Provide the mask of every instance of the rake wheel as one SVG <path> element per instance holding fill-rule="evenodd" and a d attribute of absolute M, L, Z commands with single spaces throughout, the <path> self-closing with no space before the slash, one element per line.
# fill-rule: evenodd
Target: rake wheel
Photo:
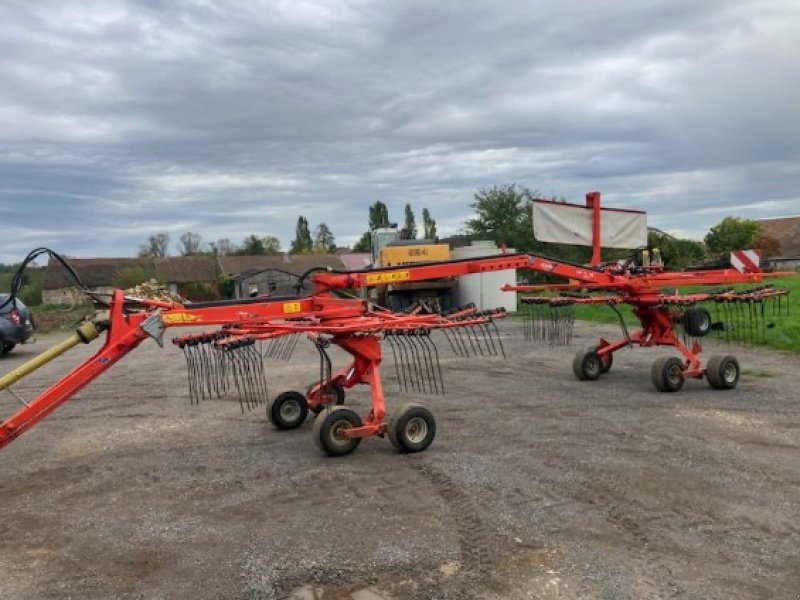
<path fill-rule="evenodd" d="M 714 355 L 709 360 L 706 369 L 706 377 L 711 387 L 715 389 L 732 389 L 737 386 L 740 376 L 740 369 L 738 361 L 735 357 L 730 355 L 724 356 Z"/>
<path fill-rule="evenodd" d="M 683 362 L 679 357 L 669 356 L 671 357 L 659 357 L 653 364 L 651 370 L 651 377 L 654 385 L 659 392 L 676 392 L 680 390 L 684 383 L 683 371 L 684 367 Z"/>
<path fill-rule="evenodd" d="M 311 408 L 312 412 L 318 414 L 323 410 L 329 406 L 338 405 L 343 405 L 346 398 L 346 393 L 344 388 L 339 384 L 332 384 L 330 387 L 330 393 L 328 396 L 329 400 L 326 402 L 321 402 Z M 310 391 L 314 386 L 314 385 L 308 387 L 307 394 L 308 395 Z"/>
<path fill-rule="evenodd" d="M 587 350 L 580 350 L 575 356 L 572 363 L 573 372 L 578 379 L 582 381 L 591 380 L 589 381 L 597 380 L 603 372 L 603 362 L 594 348 Z M 609 369 L 612 362 L 609 361 Z"/>
<path fill-rule="evenodd" d="M 681 318 L 681 323 L 688 334 L 693 337 L 703 337 L 711 331 L 712 319 L 708 310 L 702 307 L 694 307 L 686 310 Z"/>
<path fill-rule="evenodd" d="M 610 352 L 601 357 L 601 373 L 606 373 L 612 368 L 613 362 L 613 353 Z"/>
<path fill-rule="evenodd" d="M 267 415 L 270 421 L 277 429 L 284 430 L 297 428 L 304 422 L 308 414 L 308 404 L 304 395 L 295 391 L 288 391 L 280 394 L 270 401 L 267 405 Z"/>
<path fill-rule="evenodd" d="M 321 451 L 330 456 L 342 456 L 352 453 L 360 443 L 362 437 L 346 438 L 341 436 L 342 431 L 353 428 L 361 427 L 362 423 L 360 416 L 352 409 L 342 406 L 333 406 L 319 415 L 314 422 L 313 433 L 314 440 Z"/>
<path fill-rule="evenodd" d="M 387 426 L 387 431 L 390 442 L 397 451 L 403 453 L 409 453 L 420 452 L 428 448 L 434 440 L 436 432 L 436 421 L 430 410 L 420 404 L 408 403 L 395 409 L 389 419 Z"/>

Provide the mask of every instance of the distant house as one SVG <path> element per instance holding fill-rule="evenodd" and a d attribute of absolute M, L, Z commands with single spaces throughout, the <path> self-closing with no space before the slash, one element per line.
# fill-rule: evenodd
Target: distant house
<path fill-rule="evenodd" d="M 152 278 L 169 287 L 170 291 L 179 293 L 190 299 L 202 299 L 216 295 L 216 283 L 218 276 L 218 270 L 216 262 L 213 258 L 200 256 L 192 257 L 142 258 L 97 258 L 87 259 L 69 258 L 68 262 L 76 272 L 84 285 L 98 292 L 111 294 L 113 290 L 121 286 L 138 284 Z M 43 284 L 42 296 L 44 304 L 65 305 L 87 303 L 91 300 L 77 288 L 64 269 L 56 260 L 52 259 L 48 262 Z"/>
<path fill-rule="evenodd" d="M 291 255 L 286 254 L 274 256 L 269 255 L 255 256 L 220 256 L 219 260 L 223 273 L 233 281 L 235 298 L 243 298 L 264 295 L 279 296 L 296 294 L 300 276 L 311 270 L 323 269 L 345 270 L 345 266 L 337 256 L 329 254 L 321 255 Z"/>
<path fill-rule="evenodd" d="M 762 219 L 758 221 L 763 236 L 775 239 L 779 245 L 778 255 L 765 259 L 765 264 L 777 270 L 783 270 L 800 269 L 800 216 L 769 219 Z"/>
<path fill-rule="evenodd" d="M 150 273 L 154 272 L 152 259 L 132 258 L 97 258 L 87 259 L 69 258 L 68 262 L 77 274 L 84 285 L 98 292 L 111 294 L 118 284 L 122 272 L 127 268 L 141 269 Z M 73 281 L 58 261 L 50 259 L 47 266 L 43 283 L 42 298 L 44 304 L 61 305 L 71 305 L 91 302 L 91 300 L 76 287 Z"/>
<path fill-rule="evenodd" d="M 192 296 L 198 294 L 198 289 L 206 289 L 201 295 L 207 296 L 216 294 L 216 282 L 219 275 L 216 261 L 213 257 L 201 256 L 187 256 L 185 257 L 170 257 L 153 259 L 156 280 L 167 286 L 171 293 L 177 293 L 189 299 L 204 299 L 199 297 L 193 298 Z"/>

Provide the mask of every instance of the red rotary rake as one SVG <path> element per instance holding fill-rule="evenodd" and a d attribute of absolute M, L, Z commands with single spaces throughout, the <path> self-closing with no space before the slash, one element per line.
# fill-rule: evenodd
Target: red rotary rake
<path fill-rule="evenodd" d="M 431 395 L 445 392 L 433 333 L 440 332 L 457 356 L 505 355 L 493 320 L 506 316 L 503 310 L 480 312 L 470 306 L 443 314 L 427 314 L 418 308 L 405 313 L 394 313 L 359 299 L 339 297 L 334 291 L 511 269 L 525 269 L 571 280 L 565 284 L 506 287 L 520 292 L 543 288 L 571 294 L 564 296 L 522 297 L 522 304 L 533 308 L 525 335 L 530 339 L 555 343 L 569 341 L 572 305 L 584 303 L 631 304 L 643 327 L 614 342 L 600 341 L 599 345 L 579 354 L 573 364 L 579 379 L 596 379 L 611 367 L 614 351 L 626 346 L 673 346 L 684 356 L 657 360 L 652 370 L 659 390 L 676 391 L 687 377 L 706 377 L 715 388 L 734 388 L 739 378 L 739 366 L 734 357 L 714 357 L 702 368 L 698 338 L 715 328 L 736 337 L 739 331 L 724 323 L 713 323 L 708 312 L 695 304 L 712 301 L 724 308 L 724 314 L 744 314 L 742 307 L 748 305 L 750 315 L 764 310 L 766 301 L 781 300 L 787 293 L 768 286 L 745 292 L 720 290 L 704 294 L 665 294 L 660 288 L 690 285 L 723 285 L 762 282 L 763 273 L 740 273 L 730 269 L 673 273 L 627 266 L 588 267 L 524 253 L 510 254 L 367 271 L 306 273 L 315 288 L 310 295 L 294 298 L 270 298 L 183 304 L 125 297 L 121 290 L 112 294 L 108 320 L 84 323 L 71 338 L 1 378 L 0 390 L 9 389 L 18 380 L 80 342 L 88 343 L 106 331 L 106 342 L 100 350 L 29 403 L 16 396 L 25 406 L 0 424 L 0 447 L 4 446 L 53 411 L 150 336 L 162 345 L 165 328 L 196 326 L 219 328 L 173 339 L 186 356 L 192 403 L 215 395 L 238 394 L 243 409 L 267 403 L 267 415 L 278 429 L 298 428 L 310 411 L 318 414 L 313 429 L 315 442 L 329 456 L 352 453 L 363 437 L 387 435 L 399 452 L 414 452 L 426 449 L 435 437 L 436 423 L 429 409 L 417 404 L 404 404 L 387 416 L 381 374 L 382 340 L 391 346 L 397 375 L 404 390 Z M 262 359 L 289 360 L 300 334 L 312 339 L 320 356 L 320 378 L 303 393 L 286 391 L 269 401 Z M 364 419 L 342 404 L 346 389 L 360 383 L 371 387 L 371 409 Z M 352 364 L 334 374 L 327 350 L 333 344 L 352 355 Z M 606 291 L 602 297 L 572 294 L 575 290 Z M 692 340 L 684 340 L 677 330 L 681 327 Z"/>

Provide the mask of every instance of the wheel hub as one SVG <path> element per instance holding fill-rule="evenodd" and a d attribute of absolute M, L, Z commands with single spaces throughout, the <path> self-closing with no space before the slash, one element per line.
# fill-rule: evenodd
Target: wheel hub
<path fill-rule="evenodd" d="M 280 417 L 287 422 L 295 421 L 301 415 L 301 408 L 299 403 L 294 400 L 289 400 L 282 403 L 279 410 Z"/>
<path fill-rule="evenodd" d="M 428 426 L 425 420 L 419 417 L 416 417 L 409 420 L 405 427 L 405 437 L 412 443 L 417 444 L 422 442 L 426 437 L 428 433 Z"/>

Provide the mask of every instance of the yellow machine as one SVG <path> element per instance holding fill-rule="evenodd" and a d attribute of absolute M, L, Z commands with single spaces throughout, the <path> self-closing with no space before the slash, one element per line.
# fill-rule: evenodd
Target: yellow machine
<path fill-rule="evenodd" d="M 450 246 L 429 240 L 401 239 L 401 233 L 395 228 L 382 228 L 373 231 L 371 236 L 372 256 L 372 267 L 376 269 L 436 261 L 451 259 Z M 416 303 L 424 305 L 431 310 L 441 311 L 450 308 L 453 302 L 453 292 L 457 282 L 453 277 L 437 280 L 414 283 L 394 283 L 390 285 L 373 289 L 371 295 L 374 301 L 395 311 L 406 309 Z"/>
<path fill-rule="evenodd" d="M 416 242 L 410 245 L 387 245 L 380 251 L 379 267 L 387 267 L 398 266 L 423 262 L 449 260 L 450 258 L 450 247 L 446 244 L 426 243 L 426 240 L 409 240 L 406 242 Z"/>

